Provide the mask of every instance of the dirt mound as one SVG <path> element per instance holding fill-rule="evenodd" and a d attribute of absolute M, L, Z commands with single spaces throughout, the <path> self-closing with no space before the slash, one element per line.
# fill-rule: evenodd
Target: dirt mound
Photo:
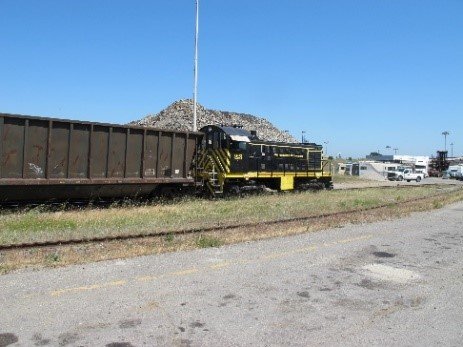
<path fill-rule="evenodd" d="M 293 136 L 276 128 L 267 119 L 243 113 L 207 109 L 201 105 L 197 103 L 197 126 L 200 130 L 203 126 L 210 125 L 222 125 L 227 126 L 236 125 L 240 125 L 247 130 L 256 130 L 259 138 L 266 141 L 289 142 L 298 142 Z M 156 115 L 149 115 L 137 121 L 130 123 L 144 126 L 151 126 L 164 129 L 187 131 L 192 129 L 193 117 L 193 103 L 191 99 L 184 99 L 175 102 L 160 112 Z"/>

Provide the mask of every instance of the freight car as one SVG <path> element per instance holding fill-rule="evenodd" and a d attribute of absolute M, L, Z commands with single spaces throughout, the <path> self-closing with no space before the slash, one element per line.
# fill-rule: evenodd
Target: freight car
<path fill-rule="evenodd" d="M 174 191 L 180 192 L 194 188 L 195 178 L 191 169 L 197 145 L 203 136 L 198 132 L 179 132 L 131 126 L 126 126 L 6 114 L 0 114 L 0 203 L 52 200 L 85 200 L 143 196 Z"/>
<path fill-rule="evenodd" d="M 205 135 L 200 145 L 197 174 L 211 195 L 221 195 L 225 193 L 238 194 L 244 191 L 261 190 L 268 188 L 281 191 L 332 188 L 331 170 L 327 166 L 328 162 L 323 160 L 322 146 L 312 143 L 299 143 L 295 144 L 287 143 L 270 142 L 259 140 L 255 132 L 249 132 L 237 126 L 231 127 L 222 127 L 211 125 L 200 129 Z"/>
<path fill-rule="evenodd" d="M 149 128 L 6 114 L 0 114 L 0 204 L 17 202 L 89 200 L 144 196 L 201 193 L 218 196 L 268 188 L 279 190 L 332 188 L 331 175 L 322 156 L 322 147 L 313 143 L 293 144 L 260 141 L 256 135 L 238 127 L 207 126 L 199 132 L 183 132 Z"/>

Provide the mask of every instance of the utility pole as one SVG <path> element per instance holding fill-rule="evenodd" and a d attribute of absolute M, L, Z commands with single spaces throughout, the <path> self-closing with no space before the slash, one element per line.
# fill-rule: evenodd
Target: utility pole
<path fill-rule="evenodd" d="M 301 137 L 301 143 L 305 143 L 305 135 L 304 137 L 305 132 L 303 129 Z"/>
<path fill-rule="evenodd" d="M 197 131 L 197 116 L 196 112 L 197 104 L 197 93 L 198 71 L 198 44 L 199 22 L 199 0 L 195 0 L 195 8 L 196 12 L 195 21 L 195 37 L 194 44 L 195 42 L 194 57 L 194 77 L 193 100 L 193 131 Z"/>
<path fill-rule="evenodd" d="M 394 153 L 396 156 L 399 149 L 397 148 L 392 149 L 394 150 Z"/>
<path fill-rule="evenodd" d="M 326 146 L 325 145 L 326 149 L 326 156 L 329 157 L 328 151 L 328 147 L 329 141 L 325 141 L 324 143 Z"/>
<path fill-rule="evenodd" d="M 446 138 L 450 133 L 448 131 L 444 131 L 443 133 L 442 131 L 442 135 L 444 136 L 444 138 L 445 143 L 444 150 L 447 151 L 446 144 Z"/>
<path fill-rule="evenodd" d="M 453 151 L 453 147 L 454 145 L 453 141 L 451 144 L 450 142 L 451 150 L 451 157 L 453 157 L 454 156 Z"/>

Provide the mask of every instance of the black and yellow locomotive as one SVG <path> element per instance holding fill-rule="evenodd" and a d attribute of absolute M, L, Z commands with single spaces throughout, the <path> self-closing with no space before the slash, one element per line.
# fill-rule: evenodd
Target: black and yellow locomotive
<path fill-rule="evenodd" d="M 212 195 L 221 195 L 225 193 L 238 194 L 244 191 L 261 190 L 266 188 L 283 191 L 289 190 L 328 189 L 332 188 L 332 179 L 328 162 L 323 159 L 323 151 L 322 146 L 312 143 L 293 143 L 271 142 L 259 140 L 255 132 L 249 132 L 237 126 L 230 127 L 209 125 L 201 129 L 204 134 L 198 153 L 197 166 L 197 176 L 202 182 L 202 186 Z"/>

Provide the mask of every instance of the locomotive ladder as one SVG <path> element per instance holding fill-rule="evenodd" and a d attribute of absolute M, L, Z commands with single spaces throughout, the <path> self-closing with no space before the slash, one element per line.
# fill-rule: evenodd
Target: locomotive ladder
<path fill-rule="evenodd" d="M 212 164 L 212 169 L 209 173 L 209 179 L 207 182 L 208 187 L 211 192 L 214 196 L 222 194 L 222 188 L 219 182 L 218 176 L 218 172 L 215 170 L 215 166 L 216 165 Z"/>

